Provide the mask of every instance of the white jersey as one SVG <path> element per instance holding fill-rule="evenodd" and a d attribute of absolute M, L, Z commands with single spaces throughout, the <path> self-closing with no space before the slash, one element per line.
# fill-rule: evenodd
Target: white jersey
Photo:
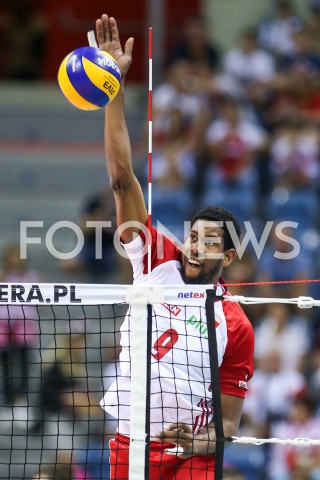
<path fill-rule="evenodd" d="M 205 284 L 202 293 L 193 293 L 191 284 L 189 296 L 195 297 L 194 306 L 183 306 L 183 297 L 185 293 L 177 291 L 177 305 L 153 305 L 150 400 L 150 436 L 154 436 L 155 432 L 161 431 L 171 424 L 179 421 L 190 425 L 195 434 L 212 420 L 212 401 L 210 364 L 205 309 Z M 222 393 L 244 397 L 247 382 L 253 373 L 253 333 L 251 325 L 238 305 L 230 302 L 217 301 L 215 305 L 215 320 Z M 144 248 L 144 236 L 140 236 L 124 247 L 132 263 L 135 283 L 140 284 L 148 282 L 161 285 L 169 284 L 184 285 L 181 275 L 180 251 L 170 240 L 152 229 L 153 240 L 151 278 L 147 274 L 146 257 L 136 255 Z M 120 361 L 121 375 L 116 378 L 101 402 L 101 406 L 119 421 L 118 432 L 125 435 L 130 435 L 130 327 L 131 317 L 129 308 L 121 328 L 121 348 Z M 164 249 L 163 258 L 156 258 L 156 244 L 163 241 Z M 221 283 L 217 289 L 217 295 L 227 295 L 225 288 Z"/>

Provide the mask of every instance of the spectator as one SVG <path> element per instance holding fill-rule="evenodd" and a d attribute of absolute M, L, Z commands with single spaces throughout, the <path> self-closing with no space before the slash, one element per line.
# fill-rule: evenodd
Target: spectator
<path fill-rule="evenodd" d="M 255 358 L 258 360 L 262 358 L 270 351 L 275 350 L 280 354 L 283 367 L 301 371 L 303 370 L 305 357 L 308 353 L 311 345 L 310 331 L 308 327 L 308 318 L 294 314 L 289 305 L 283 304 L 270 304 L 267 308 L 266 313 L 261 319 L 255 329 Z"/>
<path fill-rule="evenodd" d="M 166 79 L 154 89 L 153 96 L 153 121 L 155 140 L 160 141 L 166 136 L 170 122 L 170 117 L 172 109 L 176 109 L 181 112 L 186 121 L 192 122 L 206 106 L 206 99 L 199 94 L 198 82 L 196 73 L 192 67 L 192 63 L 183 59 L 178 59 L 170 65 L 166 73 Z"/>
<path fill-rule="evenodd" d="M 247 28 L 241 32 L 239 46 L 231 49 L 224 55 L 223 62 L 223 67 L 224 71 L 234 78 L 242 87 L 249 88 L 256 83 L 268 84 L 273 78 L 276 72 L 275 69 L 275 63 L 272 55 L 259 47 L 257 41 L 257 33 L 255 28 Z"/>
<path fill-rule="evenodd" d="M 308 120 L 312 120 L 315 113 L 319 113 L 320 106 L 318 74 L 320 70 L 320 56 L 313 46 L 311 34 L 307 27 L 303 27 L 296 31 L 293 36 L 295 44 L 295 52 L 284 57 L 279 65 L 279 72 L 276 79 L 273 83 L 275 95 L 274 102 L 275 114 L 280 121 L 289 118 L 300 118 Z"/>
<path fill-rule="evenodd" d="M 320 447 L 311 447 L 283 445 L 274 445 L 271 450 L 269 474 L 271 480 L 280 480 L 288 478 L 295 480 L 306 480 L 319 478 L 320 464 Z M 280 424 L 275 426 L 272 430 L 272 436 L 279 438 L 304 438 L 319 439 L 320 421 L 316 414 L 316 407 L 314 399 L 307 395 L 297 396 L 288 412 L 287 418 Z"/>
<path fill-rule="evenodd" d="M 309 246 L 304 239 L 306 234 L 313 231 L 317 226 L 317 211 L 319 202 L 317 193 L 319 177 L 319 136 L 316 128 L 300 118 L 292 119 L 276 129 L 272 137 L 269 151 L 271 188 L 270 196 L 265 200 L 267 218 L 280 219 L 287 221 L 297 222 L 297 227 L 294 235 L 304 249 L 299 255 L 310 257 Z M 310 259 L 306 259 L 304 269 L 309 272 L 308 275 L 312 274 L 310 267 Z M 278 263 L 280 267 L 282 262 L 273 258 L 270 265 Z M 288 263 L 299 263 L 299 258 L 285 262 Z M 306 278 L 304 273 L 304 277 L 292 277 L 292 280 L 299 278 Z"/>
<path fill-rule="evenodd" d="M 302 27 L 294 32 L 293 37 L 295 44 L 295 52 L 285 57 L 280 65 L 280 70 L 288 73 L 289 76 L 296 73 L 301 75 L 302 74 L 309 76 L 315 76 L 319 73 L 320 67 L 320 58 L 319 54 L 314 48 L 311 35 L 307 27 Z"/>
<path fill-rule="evenodd" d="M 42 431 L 46 426 L 51 427 L 58 418 L 60 423 L 70 424 L 70 419 L 77 420 L 84 426 L 90 417 L 91 422 L 97 415 L 101 418 L 98 400 L 88 393 L 87 354 L 86 345 L 87 347 L 86 326 L 84 319 L 74 319 L 69 321 L 69 331 L 62 334 L 56 334 L 54 344 L 47 348 L 42 350 L 42 370 L 37 404 L 33 404 L 31 409 L 28 409 L 28 414 L 34 420 L 27 424 L 20 421 L 16 423 L 20 430 Z"/>
<path fill-rule="evenodd" d="M 223 80 L 230 78 L 237 85 L 237 89 L 233 89 L 233 96 L 246 103 L 255 122 L 263 128 L 269 129 L 269 121 L 265 110 L 268 105 L 273 89 L 273 83 L 276 76 L 276 65 L 272 54 L 264 50 L 258 45 L 257 38 L 257 30 L 252 27 L 243 30 L 240 35 L 239 41 L 239 45 L 227 51 L 223 58 Z"/>
<path fill-rule="evenodd" d="M 260 296 L 279 297 L 297 297 L 301 295 L 308 295 L 309 291 L 309 284 L 300 282 L 296 280 L 312 279 L 314 274 L 314 265 L 310 255 L 307 251 L 302 248 L 297 236 L 298 229 L 291 227 L 284 222 L 275 220 L 270 235 L 270 240 L 263 249 L 257 268 L 257 281 L 265 283 L 259 287 Z M 273 285 L 267 283 L 272 281 L 277 282 L 284 282 L 283 284 Z M 297 283 L 285 283 L 287 281 L 297 281 Z M 271 216 L 268 218 L 276 218 L 276 215 Z"/>
<path fill-rule="evenodd" d="M 295 12 L 294 7 L 293 0 L 274 0 L 274 9 L 270 16 L 262 20 L 258 28 L 259 42 L 262 47 L 275 55 L 276 59 L 280 60 L 285 56 L 295 53 L 295 43 L 293 37 L 295 31 L 300 28 L 302 24 L 302 20 L 299 15 Z"/>
<path fill-rule="evenodd" d="M 69 453 L 60 453 L 59 451 L 57 457 L 53 463 L 48 463 L 40 465 L 39 473 L 35 474 L 32 478 L 32 480 L 91 480 L 91 478 L 80 465 L 71 463 L 71 459 Z"/>
<path fill-rule="evenodd" d="M 220 57 L 220 48 L 208 38 L 205 25 L 204 19 L 199 16 L 192 16 L 187 19 L 184 24 L 182 37 L 172 48 L 168 56 L 168 64 L 170 65 L 179 59 L 190 61 L 192 63 L 204 63 L 214 71 L 218 69 Z M 212 31 L 212 24 L 210 28 Z"/>
<path fill-rule="evenodd" d="M 207 131 L 207 144 L 211 157 L 211 163 L 206 174 L 207 181 L 202 200 L 203 204 L 224 204 L 242 220 L 247 220 L 254 216 L 258 187 L 258 175 L 257 166 L 260 154 L 266 147 L 267 136 L 263 130 L 245 118 L 239 104 L 234 99 L 226 98 L 222 108 L 221 117 L 210 124 Z"/>
<path fill-rule="evenodd" d="M 72 474 L 72 467 L 70 464 L 62 463 L 57 463 L 53 464 L 46 464 L 41 466 L 39 474 L 35 474 L 32 478 L 32 480 L 75 480 Z"/>
<path fill-rule="evenodd" d="M 225 465 L 238 471 L 238 475 L 242 474 L 245 480 L 260 480 L 264 478 L 267 459 L 266 452 L 263 446 L 257 448 L 256 446 L 248 444 L 249 445 L 239 444 L 234 442 L 224 451 L 224 459 Z M 252 437 L 259 438 L 264 437 L 265 432 L 263 430 L 260 424 L 257 424 L 254 418 L 247 414 L 245 405 L 244 409 L 245 411 L 240 424 L 238 436 Z M 228 479 L 229 469 L 226 468 L 225 473 Z"/>
<path fill-rule="evenodd" d="M 153 218 L 161 223 L 176 236 L 183 240 L 184 236 L 183 225 L 190 212 L 192 199 L 189 186 L 192 182 L 195 175 L 196 147 L 193 136 L 192 127 L 183 115 L 181 111 L 173 108 L 170 113 L 170 124 L 166 136 L 161 143 L 155 146 L 153 153 Z"/>
<path fill-rule="evenodd" d="M 3 49 L 7 54 L 1 55 L 3 62 L 1 62 L 0 77 L 15 80 L 36 80 L 41 79 L 45 52 L 47 28 L 47 23 L 44 12 L 41 11 L 40 5 L 35 2 L 27 2 L 24 0 L 9 0 L 7 9 L 2 14 L 2 18 L 0 18 L 0 28 L 4 43 Z"/>
<path fill-rule="evenodd" d="M 315 188 L 319 177 L 319 159 L 320 153 L 318 132 L 313 126 L 299 119 L 294 119 L 286 122 L 275 131 L 270 143 L 270 165 L 273 187 L 281 185 L 290 189 L 297 189 L 302 187 Z"/>
<path fill-rule="evenodd" d="M 290 408 L 295 397 L 306 389 L 306 381 L 304 376 L 295 369 L 284 367 L 282 360 L 282 355 L 276 350 L 271 350 L 260 357 L 256 364 L 256 370 L 255 375 L 248 392 L 248 400 L 246 403 L 246 412 L 251 418 L 255 419 L 256 427 L 264 429 L 266 434 L 270 435 L 269 428 L 284 420 Z"/>
<path fill-rule="evenodd" d="M 315 399 L 320 399 L 320 353 L 319 338 L 316 338 L 314 347 L 310 353 L 308 357 L 309 362 L 307 366 L 306 372 L 309 383 L 309 387 L 312 394 Z M 318 407 L 320 407 L 320 402 L 318 401 Z"/>
<path fill-rule="evenodd" d="M 224 477 L 222 477 L 226 480 L 246 480 L 244 476 L 243 476 L 241 472 L 231 466 L 226 466 L 224 469 Z"/>
<path fill-rule="evenodd" d="M 27 393 L 28 376 L 30 375 L 32 349 L 38 348 L 38 338 L 39 330 L 37 309 L 31 306 L 10 305 L 8 306 L 0 306 L 0 351 L 3 374 L 3 385 L 4 401 L 7 405 L 11 405 L 16 402 L 24 402 L 23 398 Z M 1 279 L 2 282 L 16 283 L 39 283 L 40 277 L 38 273 L 30 268 L 27 261 L 21 258 L 20 253 L 20 249 L 18 245 L 10 245 L 4 250 L 2 258 Z"/>
<path fill-rule="evenodd" d="M 319 0 L 310 0 L 310 6 L 309 15 L 306 21 L 306 26 L 308 29 L 312 42 L 314 49 L 317 53 L 320 53 L 320 4 Z"/>
<path fill-rule="evenodd" d="M 76 257 L 69 260 L 64 260 L 61 264 L 63 271 L 68 274 L 75 275 L 80 279 L 90 283 L 118 283 L 122 282 L 126 283 L 127 273 L 125 260 L 116 251 L 114 247 L 114 238 L 116 227 L 115 212 L 111 189 L 107 188 L 89 197 L 86 201 L 79 221 L 79 225 L 84 235 L 84 245 L 80 254 Z M 108 226 L 101 227 L 101 222 L 111 222 Z"/>

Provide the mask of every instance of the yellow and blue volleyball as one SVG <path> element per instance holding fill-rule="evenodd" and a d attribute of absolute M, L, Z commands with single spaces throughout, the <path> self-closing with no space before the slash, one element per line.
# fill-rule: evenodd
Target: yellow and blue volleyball
<path fill-rule="evenodd" d="M 97 48 L 91 47 L 82 47 L 73 51 L 64 58 L 59 68 L 58 75 L 58 83 L 63 94 L 70 103 L 76 107 L 83 110 L 95 110 L 105 106 L 115 98 L 120 88 L 121 72 L 114 58 L 108 53 Z"/>

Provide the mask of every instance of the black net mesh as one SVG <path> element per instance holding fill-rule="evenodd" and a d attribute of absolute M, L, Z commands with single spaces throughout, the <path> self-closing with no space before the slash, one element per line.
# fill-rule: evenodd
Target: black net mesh
<path fill-rule="evenodd" d="M 102 410 L 99 403 L 105 391 L 115 379 L 119 350 L 119 331 L 127 306 L 123 304 L 79 306 L 40 306 L 0 305 L 1 412 L 0 433 L 0 479 L 31 479 L 44 469 L 56 478 L 97 479 L 109 479 L 109 458 L 108 441 L 114 433 L 116 426 L 114 419 Z M 72 477 L 67 473 L 72 463 Z"/>

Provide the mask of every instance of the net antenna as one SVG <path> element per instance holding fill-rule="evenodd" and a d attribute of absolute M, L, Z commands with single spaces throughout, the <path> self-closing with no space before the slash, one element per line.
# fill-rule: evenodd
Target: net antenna
<path fill-rule="evenodd" d="M 149 86 L 148 95 L 148 195 L 147 200 L 148 220 L 147 224 L 148 228 L 148 243 L 147 258 L 148 276 L 150 279 L 152 254 L 151 247 L 151 240 L 150 235 L 152 224 L 152 180 L 153 182 L 152 173 L 152 159 L 153 146 L 152 142 L 153 132 L 153 104 L 152 100 L 153 92 L 153 67 L 152 63 L 153 59 L 153 31 L 151 26 L 149 29 L 148 44 L 149 60 L 148 64 L 149 68 L 148 73 Z"/>

